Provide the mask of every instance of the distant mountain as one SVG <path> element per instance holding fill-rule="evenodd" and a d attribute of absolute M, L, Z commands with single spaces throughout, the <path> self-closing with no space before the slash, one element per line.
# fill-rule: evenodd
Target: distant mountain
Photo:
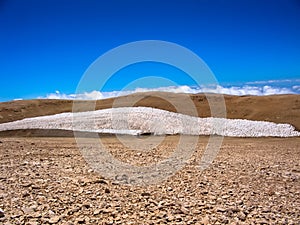
<path fill-rule="evenodd" d="M 280 123 L 288 123 L 294 126 L 298 130 L 300 130 L 300 95 L 283 95 L 261 96 L 234 96 L 224 95 L 226 106 L 227 118 L 269 121 Z M 210 108 L 208 103 L 207 96 L 203 94 L 181 94 L 162 92 L 148 92 L 146 93 L 140 93 L 114 98 L 99 100 L 95 102 L 95 109 L 102 109 L 114 107 L 137 106 L 143 106 L 156 108 L 176 112 L 177 111 L 170 101 L 180 103 L 188 96 L 190 97 L 196 108 L 199 117 L 207 117 L 211 116 Z M 35 100 L 23 100 L 0 103 L 0 123 L 4 123 L 31 117 L 56 114 L 64 112 L 72 112 L 73 100 L 67 100 L 33 99 Z M 92 102 L 90 101 L 79 101 L 77 105 L 80 111 L 86 111 L 84 107 Z M 189 115 L 194 115 L 190 108 L 186 107 L 181 113 Z M 210 98 L 219 97 L 215 94 L 209 94 Z"/>

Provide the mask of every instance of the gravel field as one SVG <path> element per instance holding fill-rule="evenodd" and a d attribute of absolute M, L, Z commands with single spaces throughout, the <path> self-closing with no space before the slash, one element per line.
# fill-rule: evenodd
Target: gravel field
<path fill-rule="evenodd" d="M 208 138 L 200 137 L 195 153 L 185 167 L 173 176 L 156 185 L 146 186 L 139 186 L 121 185 L 94 172 L 85 161 L 78 149 L 74 138 L 42 138 L 0 137 L 0 224 L 154 224 L 300 224 L 300 138 L 225 138 L 221 149 L 213 164 L 206 170 L 201 172 L 197 167 Z M 141 166 L 156 162 L 167 157 L 178 143 L 178 136 L 167 136 L 162 144 L 149 151 L 135 151 L 127 149 L 113 136 L 106 136 L 101 138 L 106 147 L 110 150 L 114 157 L 125 162 Z"/>

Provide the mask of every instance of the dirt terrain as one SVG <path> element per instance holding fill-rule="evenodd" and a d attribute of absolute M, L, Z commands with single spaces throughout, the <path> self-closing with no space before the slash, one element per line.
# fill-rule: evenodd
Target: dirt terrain
<path fill-rule="evenodd" d="M 94 172 L 85 161 L 76 145 L 74 138 L 69 137 L 59 138 L 1 137 L 0 142 L 0 208 L 5 212 L 0 214 L 0 224 L 7 224 L 300 224 L 300 138 L 225 138 L 221 149 L 214 163 L 206 170 L 201 172 L 197 167 L 208 138 L 200 137 L 195 153 L 183 169 L 159 184 L 144 187 L 140 186 L 120 185 Z M 174 149 L 178 142 L 178 136 L 168 136 L 161 145 L 147 152 L 131 151 L 123 147 L 115 136 L 104 136 L 100 139 L 117 159 L 133 164 L 144 165 L 167 157 Z"/>
<path fill-rule="evenodd" d="M 226 106 L 227 118 L 232 118 L 256 120 L 269 121 L 280 123 L 287 123 L 291 124 L 300 130 L 300 95 L 284 95 L 262 96 L 234 96 L 224 95 Z M 207 117 L 211 115 L 211 112 L 207 98 L 204 94 L 192 94 L 194 95 L 157 92 L 153 93 L 138 93 L 126 96 L 115 98 L 99 100 L 95 102 L 95 108 L 98 109 L 110 108 L 114 105 L 114 107 L 127 106 L 145 106 L 168 110 L 169 111 L 176 111 L 175 107 L 168 101 L 182 103 L 188 95 L 194 104 L 200 117 Z M 8 122 L 25 118 L 38 116 L 55 114 L 63 112 L 71 112 L 73 103 L 71 100 L 58 100 L 40 99 L 38 100 L 25 100 L 0 103 L 0 123 Z M 82 108 L 88 103 L 84 101 L 81 101 Z M 209 94 L 210 98 L 212 99 L 218 95 Z M 186 108 L 185 114 L 193 114 Z M 117 98 L 119 104 L 115 104 Z"/>
<path fill-rule="evenodd" d="M 120 184 L 94 171 L 86 161 L 77 145 L 72 132 L 59 130 L 35 130 L 4 131 L 0 133 L 0 224 L 26 224 L 30 225 L 43 224 L 155 224 L 205 224 L 300 224 L 300 138 L 225 138 L 219 154 L 207 170 L 200 171 L 198 166 L 209 137 L 200 137 L 194 153 L 183 169 L 159 183 L 154 185 L 141 186 Z M 239 118 L 289 123 L 300 129 L 300 95 L 277 95 L 275 96 L 225 96 L 228 118 Z M 101 140 L 108 151 L 118 160 L 138 166 L 143 166 L 159 162 L 169 157 L 179 143 L 179 136 L 166 136 L 162 143 L 145 151 L 128 149 L 113 135 L 101 135 Z M 26 100 L 0 103 L 0 123 L 32 117 L 72 111 L 72 100 Z M 132 95 L 120 97 L 117 106 L 148 106 L 173 111 L 177 111 L 166 99 L 179 102 L 187 95 L 167 93 L 159 93 L 160 98 L 145 92 Z M 200 117 L 210 116 L 210 110 L 206 95 L 190 95 Z M 96 109 L 110 108 L 114 103 L 115 98 L 96 101 Z M 88 102 L 81 101 L 82 111 Z M 88 134 L 82 133 L 83 140 L 87 140 Z M 138 138 L 147 140 L 148 136 Z M 131 141 L 129 136 L 122 137 Z M 149 136 L 155 139 L 160 137 Z"/>

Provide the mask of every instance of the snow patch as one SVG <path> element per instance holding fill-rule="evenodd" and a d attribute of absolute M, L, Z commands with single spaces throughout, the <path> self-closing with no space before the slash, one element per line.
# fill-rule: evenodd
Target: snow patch
<path fill-rule="evenodd" d="M 217 135 L 235 137 L 285 137 L 300 136 L 300 132 L 297 132 L 293 126 L 289 124 L 277 124 L 272 122 L 258 121 L 254 121 L 242 119 L 208 118 L 200 118 L 148 107 L 124 107 L 122 108 L 113 108 L 86 112 L 70 113 L 63 113 L 54 115 L 31 118 L 27 118 L 22 120 L 0 124 L 0 131 L 22 129 L 58 129 L 104 133 L 111 133 L 137 135 L 145 133 L 152 133 L 156 135 L 173 134 L 198 135 Z"/>

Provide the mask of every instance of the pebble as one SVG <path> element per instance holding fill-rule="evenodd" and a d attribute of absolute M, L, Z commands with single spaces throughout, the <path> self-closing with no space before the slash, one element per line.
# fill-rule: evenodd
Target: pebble
<path fill-rule="evenodd" d="M 59 222 L 60 218 L 59 216 L 53 216 L 49 219 L 49 223 L 51 224 L 55 224 Z"/>
<path fill-rule="evenodd" d="M 97 210 L 94 210 L 93 214 L 96 215 L 100 214 L 101 210 L 99 209 L 95 209 Z"/>
<path fill-rule="evenodd" d="M 209 223 L 209 217 L 208 216 L 204 216 L 206 217 L 202 218 L 201 223 L 204 225 L 208 225 Z"/>
<path fill-rule="evenodd" d="M 218 212 L 226 212 L 226 209 L 224 208 L 220 208 L 220 207 L 215 210 Z"/>
<path fill-rule="evenodd" d="M 0 218 L 5 217 L 4 210 L 3 211 L 0 207 Z"/>
<path fill-rule="evenodd" d="M 238 215 L 238 217 L 240 220 L 245 221 L 246 219 L 246 215 L 242 212 L 241 211 Z"/>
<path fill-rule="evenodd" d="M 77 223 L 81 224 L 85 223 L 85 218 L 82 216 L 78 218 L 76 218 Z"/>
<path fill-rule="evenodd" d="M 231 197 L 228 195 L 224 195 L 223 194 L 222 199 L 227 199 Z"/>
<path fill-rule="evenodd" d="M 31 207 L 23 207 L 22 210 L 25 215 L 28 215 L 33 213 L 36 211 Z"/>

